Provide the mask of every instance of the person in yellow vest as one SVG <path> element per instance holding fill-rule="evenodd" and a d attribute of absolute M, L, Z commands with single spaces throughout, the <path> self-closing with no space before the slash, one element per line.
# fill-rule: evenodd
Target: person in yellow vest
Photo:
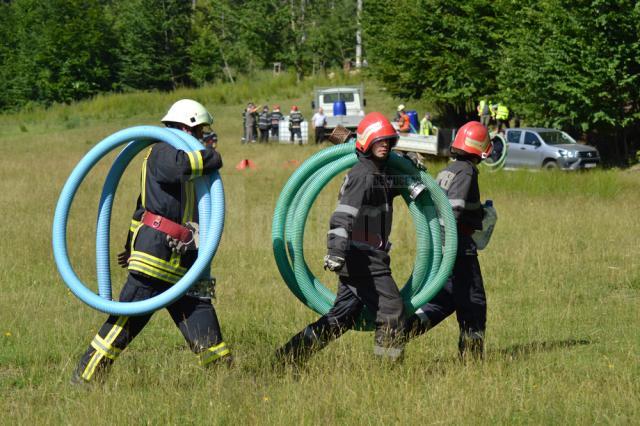
<path fill-rule="evenodd" d="M 488 128 L 491 118 L 491 111 L 490 102 L 485 99 L 481 99 L 477 107 L 477 113 L 479 117 L 480 121 L 484 126 Z"/>
<path fill-rule="evenodd" d="M 431 114 L 428 112 L 426 112 L 423 119 L 420 122 L 420 130 L 419 134 L 424 136 L 435 135 L 437 130 L 437 129 L 433 124 L 431 121 Z"/>
<path fill-rule="evenodd" d="M 501 132 L 504 125 L 505 128 L 509 128 L 509 116 L 510 112 L 507 106 L 500 102 L 497 105 L 496 109 L 497 131 Z"/>

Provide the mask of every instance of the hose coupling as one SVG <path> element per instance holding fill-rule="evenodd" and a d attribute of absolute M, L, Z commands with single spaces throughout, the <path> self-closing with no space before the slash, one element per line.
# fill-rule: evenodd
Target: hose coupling
<path fill-rule="evenodd" d="M 416 181 L 410 185 L 408 189 L 409 189 L 410 197 L 412 200 L 416 200 L 421 193 L 426 189 L 426 186 L 422 183 L 418 181 Z"/>

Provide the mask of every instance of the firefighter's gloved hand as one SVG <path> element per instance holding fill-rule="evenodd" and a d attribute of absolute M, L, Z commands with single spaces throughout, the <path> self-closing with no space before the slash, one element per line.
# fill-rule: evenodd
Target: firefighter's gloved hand
<path fill-rule="evenodd" d="M 130 254 L 131 254 L 129 250 L 125 250 L 117 255 L 117 262 L 120 267 L 125 268 L 128 266 Z"/>
<path fill-rule="evenodd" d="M 324 269 L 326 270 L 328 269 L 333 272 L 339 272 L 343 267 L 345 263 L 345 259 L 337 256 L 329 255 L 324 256 Z"/>
<path fill-rule="evenodd" d="M 185 242 L 178 239 L 174 238 L 169 235 L 166 236 L 168 246 L 175 252 L 180 254 L 184 254 L 188 251 L 194 250 L 198 250 L 199 246 L 199 227 L 198 223 L 192 222 L 187 222 L 184 226 L 191 231 L 191 239 Z"/>
<path fill-rule="evenodd" d="M 410 152 L 412 153 L 407 153 L 403 154 L 403 157 L 408 160 L 411 161 L 414 166 L 415 167 L 419 170 L 426 170 L 426 169 L 423 164 L 419 161 L 418 155 L 416 153 Z"/>

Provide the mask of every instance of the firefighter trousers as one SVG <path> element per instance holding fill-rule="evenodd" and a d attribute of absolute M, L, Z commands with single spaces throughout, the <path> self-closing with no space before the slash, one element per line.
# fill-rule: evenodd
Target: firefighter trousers
<path fill-rule="evenodd" d="M 460 329 L 459 348 L 461 356 L 469 349 L 477 356 L 482 356 L 484 336 L 486 325 L 486 298 L 481 271 L 477 256 L 466 254 L 463 248 L 458 254 L 452 273 L 442 290 L 429 302 L 421 307 L 415 314 L 408 318 L 404 328 L 409 338 L 422 334 L 434 327 L 455 312 Z"/>
<path fill-rule="evenodd" d="M 403 329 L 404 305 L 399 291 L 395 282 L 390 274 L 385 275 L 353 278 L 341 277 L 335 302 L 329 312 L 291 338 L 289 342 L 276 352 L 277 359 L 288 362 L 301 362 L 355 326 L 359 316 L 365 306 L 375 314 L 375 333 L 374 354 L 383 357 L 395 360 L 402 357 L 404 345 Z"/>
<path fill-rule="evenodd" d="M 230 352 L 223 340 L 217 316 L 210 300 L 187 296 L 183 296 L 172 304 L 166 307 L 191 349 L 197 356 L 200 365 L 206 365 L 218 360 L 230 360 Z M 96 335 L 81 359 L 74 373 L 74 380 L 90 381 L 96 378 L 102 378 L 109 368 L 121 353 L 146 325 L 154 313 L 138 316 L 109 316 Z M 170 285 L 162 281 L 136 274 L 130 273 L 119 297 L 120 302 L 131 302 L 149 299 L 166 290 Z"/>

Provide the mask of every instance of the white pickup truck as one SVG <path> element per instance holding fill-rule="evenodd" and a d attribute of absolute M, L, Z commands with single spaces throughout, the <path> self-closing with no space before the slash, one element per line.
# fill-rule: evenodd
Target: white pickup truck
<path fill-rule="evenodd" d="M 355 130 L 365 114 L 364 109 L 366 102 L 363 95 L 363 85 L 358 86 L 315 87 L 314 91 L 314 98 L 310 105 L 314 111 L 319 107 L 323 108 L 324 112 L 327 117 L 327 122 L 326 129 L 330 131 L 339 125 L 351 130 Z M 334 103 L 344 104 L 344 110 L 338 111 L 339 115 L 334 115 Z M 340 110 L 342 105 L 338 105 L 335 109 Z"/>

